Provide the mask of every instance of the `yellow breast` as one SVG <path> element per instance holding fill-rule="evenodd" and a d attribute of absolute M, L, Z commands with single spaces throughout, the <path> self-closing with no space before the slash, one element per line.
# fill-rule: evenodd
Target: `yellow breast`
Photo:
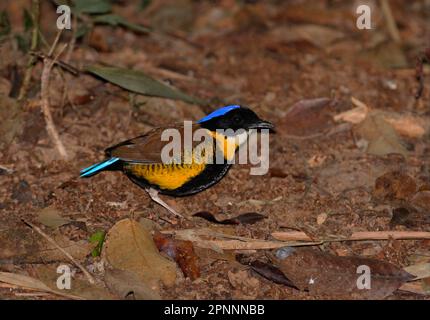
<path fill-rule="evenodd" d="M 211 132 L 210 130 L 210 135 L 214 138 L 217 144 L 219 150 L 221 150 L 225 159 L 229 161 L 231 161 L 234 157 L 237 149 L 245 142 L 246 142 L 247 136 L 247 132 L 243 132 L 242 134 L 235 136 L 227 136 L 217 132 Z"/>
<path fill-rule="evenodd" d="M 174 190 L 180 187 L 193 178 L 200 174 L 204 169 L 206 165 L 204 163 L 198 164 L 195 163 L 191 164 L 127 164 L 124 169 L 138 178 L 142 178 L 152 184 L 156 185 L 162 189 Z"/>

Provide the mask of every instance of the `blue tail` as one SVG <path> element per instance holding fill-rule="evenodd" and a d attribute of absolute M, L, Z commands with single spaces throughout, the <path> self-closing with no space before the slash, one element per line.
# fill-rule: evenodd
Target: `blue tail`
<path fill-rule="evenodd" d="M 119 160 L 121 159 L 117 158 L 114 157 L 103 161 L 99 163 L 95 164 L 80 171 L 80 177 L 87 177 L 91 176 L 108 167 Z"/>

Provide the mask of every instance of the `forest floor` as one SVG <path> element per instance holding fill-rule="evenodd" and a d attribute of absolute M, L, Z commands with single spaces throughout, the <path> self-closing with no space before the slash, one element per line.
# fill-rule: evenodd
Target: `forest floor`
<path fill-rule="evenodd" d="M 127 228 L 140 228 L 143 239 L 148 232 L 191 229 L 192 259 L 196 258 L 197 276 L 186 277 L 176 263 L 167 263 L 165 268 L 175 267 L 173 280 L 161 274 L 162 284 L 153 286 L 139 296 L 172 299 L 334 299 L 345 295 L 324 284 L 314 292 L 290 278 L 299 289 L 272 281 L 255 272 L 245 261 L 269 262 L 275 240 L 298 231 L 312 240 L 337 239 L 306 248 L 323 254 L 330 264 L 342 268 L 333 257 L 362 257 L 393 264 L 392 278 L 397 269 L 427 262 L 427 275 L 424 279 L 406 284 L 405 290 L 387 290 L 387 294 L 374 293 L 371 298 L 400 299 L 428 299 L 430 291 L 430 194 L 430 79 L 428 64 L 423 67 L 423 93 L 417 100 L 416 62 L 429 46 L 429 3 L 424 1 L 389 1 L 400 40 L 395 40 L 379 1 L 372 1 L 372 30 L 359 30 L 356 26 L 356 1 L 228 1 L 152 1 L 147 8 L 137 9 L 139 1 L 119 1 L 112 10 L 132 23 L 150 25 L 155 31 L 141 34 L 119 26 L 96 25 L 58 58 L 81 70 L 88 65 L 99 63 L 141 71 L 188 94 L 211 102 L 203 106 L 182 101 L 134 94 L 85 72 L 75 76 L 57 66 L 52 70 L 49 92 L 53 121 L 67 152 L 67 159 L 62 159 L 46 131 L 40 93 L 43 63 L 40 59 L 34 68 L 24 103 L 17 102 L 17 97 L 29 56 L 17 45 L 16 34 L 30 37 L 23 28 L 22 8 L 30 9 L 28 1 L 1 2 L 0 8 L 8 13 L 12 31 L 0 44 L 0 173 L 0 272 L 30 276 L 33 282 L 27 286 L 0 278 L 0 299 L 46 299 L 63 298 L 56 293 L 57 266 L 67 263 L 74 272 L 72 287 L 67 294 L 84 298 L 124 298 L 120 292 L 140 290 L 124 288 L 127 276 L 107 272 L 109 264 L 117 269 L 134 270 L 140 259 L 115 263 L 115 246 L 127 245 Z M 173 225 L 165 221 L 173 218 L 120 172 L 106 172 L 87 179 L 79 179 L 79 170 L 103 159 L 105 148 L 159 126 L 200 118 L 215 108 L 228 104 L 244 104 L 276 125 L 276 133 L 270 135 L 270 168 L 267 175 L 250 176 L 250 165 L 234 165 L 225 178 L 213 187 L 190 197 L 176 198 L 162 197 L 173 207 L 190 218 Z M 51 44 L 55 37 L 56 8 L 48 1 L 41 1 L 41 29 L 47 42 Z M 397 239 L 389 236 L 382 240 L 343 241 L 355 232 L 424 232 L 416 239 Z M 251 212 L 262 214 L 266 218 L 253 223 L 221 224 L 191 215 L 201 211 L 211 212 L 219 221 Z M 39 234 L 38 227 L 72 256 L 95 277 L 96 284 L 90 284 L 80 269 Z M 108 233 L 101 255 L 91 251 L 103 232 Z M 72 31 L 64 31 L 58 46 L 71 42 Z M 36 279 L 54 290 L 50 292 L 37 287 Z M 40 50 L 46 54 L 50 46 L 42 45 Z M 318 276 L 322 271 L 314 269 L 310 274 Z M 301 270 L 307 275 L 306 264 L 301 264 Z M 147 275 L 137 272 L 144 283 Z M 117 225 L 123 219 L 131 225 Z M 207 239 L 212 245 L 200 246 Z"/>

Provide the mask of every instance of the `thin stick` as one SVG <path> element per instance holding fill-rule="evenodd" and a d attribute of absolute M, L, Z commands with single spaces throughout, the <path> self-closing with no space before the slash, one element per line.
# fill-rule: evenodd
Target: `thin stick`
<path fill-rule="evenodd" d="M 38 288 L 34 288 L 16 284 L 5 282 L 0 282 L 0 288 L 4 288 L 14 290 L 19 289 L 32 291 L 43 292 L 42 290 L 48 294 L 61 296 L 67 298 L 77 300 L 86 300 L 86 298 L 74 295 L 69 294 L 51 289 L 48 286 L 46 289 Z M 15 293 L 15 295 L 34 295 L 34 294 L 28 293 L 27 294 L 23 293 Z M 40 294 L 41 293 L 36 293 L 36 294 Z"/>
<path fill-rule="evenodd" d="M 22 220 L 23 222 L 34 230 L 47 240 L 47 241 L 53 245 L 60 251 L 68 258 L 69 258 L 71 262 L 75 264 L 84 274 L 87 278 L 88 280 L 91 284 L 95 284 L 95 280 L 91 274 L 77 261 L 66 251 L 57 244 L 54 239 L 51 238 L 38 227 L 31 223 L 23 219 Z"/>
<path fill-rule="evenodd" d="M 75 14 L 73 14 L 72 25 L 71 24 L 72 30 L 71 40 L 70 41 L 68 50 L 64 59 L 65 62 L 68 63 L 74 50 L 76 42 L 76 38 L 77 24 L 77 15 Z"/>
<path fill-rule="evenodd" d="M 33 24 L 32 37 L 30 50 L 32 51 L 36 50 L 38 46 L 39 32 L 39 27 L 40 5 L 40 0 L 32 0 L 31 13 Z M 18 101 L 22 101 L 26 96 L 28 89 L 34 64 L 35 64 L 36 60 L 35 56 L 30 56 L 27 65 L 27 67 L 22 86 L 21 85 L 20 91 L 18 97 Z"/>
<path fill-rule="evenodd" d="M 53 53 L 60 37 L 62 30 L 60 30 L 57 35 L 47 57 L 43 59 L 44 65 L 42 72 L 41 81 L 41 105 L 45 120 L 47 132 L 63 159 L 67 159 L 68 155 L 64 146 L 55 127 L 50 109 L 49 98 L 49 88 L 50 74 L 53 66 L 55 62 L 67 46 L 67 43 L 52 60 L 49 58 Z"/>
<path fill-rule="evenodd" d="M 390 35 L 394 42 L 399 43 L 401 42 L 401 40 L 397 25 L 393 16 L 391 8 L 388 0 L 380 0 L 381 6 L 381 8 L 386 20 L 388 31 Z"/>
<path fill-rule="evenodd" d="M 77 74 L 78 76 L 80 72 L 78 69 L 71 65 L 63 61 L 57 59 L 54 61 L 54 65 L 56 65 L 69 72 L 76 76 Z M 43 61 L 45 58 L 49 58 L 48 56 L 41 52 L 37 51 L 31 51 L 30 54 L 39 58 Z"/>
<path fill-rule="evenodd" d="M 353 233 L 350 237 L 346 238 L 328 239 L 322 239 L 321 241 L 325 242 L 346 241 L 352 241 L 375 240 L 387 240 L 391 239 L 400 240 L 409 240 L 426 239 L 430 239 L 430 232 L 410 231 L 380 231 L 372 232 L 365 231 L 361 232 L 357 232 Z M 271 234 L 274 239 L 281 241 L 313 241 L 317 239 L 312 239 L 303 232 L 294 231 L 292 232 L 274 232 Z"/>
<path fill-rule="evenodd" d="M 15 171 L 12 169 L 7 167 L 0 164 L 0 170 L 2 170 L 9 174 L 13 173 Z"/>

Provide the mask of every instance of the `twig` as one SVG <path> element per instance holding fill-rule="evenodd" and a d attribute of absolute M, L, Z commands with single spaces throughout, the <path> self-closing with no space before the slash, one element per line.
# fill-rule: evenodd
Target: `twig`
<path fill-rule="evenodd" d="M 415 74 L 416 79 L 418 82 L 418 87 L 416 92 L 415 97 L 418 100 L 422 96 L 424 89 L 424 63 L 430 63 L 430 47 L 429 47 L 417 58 Z"/>
<path fill-rule="evenodd" d="M 39 33 L 39 27 L 40 5 L 40 0 L 32 0 L 31 13 L 33 24 L 32 37 L 30 50 L 32 51 L 37 50 L 38 45 Z M 22 101 L 26 96 L 28 89 L 34 64 L 35 64 L 36 60 L 34 56 L 30 56 L 27 65 L 27 67 L 23 82 L 18 97 L 18 101 Z"/>
<path fill-rule="evenodd" d="M 376 232 L 368 231 L 364 231 L 362 232 L 357 232 L 353 233 L 350 237 L 344 238 L 325 239 L 321 239 L 322 242 L 350 241 L 375 240 L 390 240 L 388 239 L 402 240 L 430 239 L 430 232 L 410 231 L 374 231 Z M 274 232 L 271 234 L 274 239 L 281 241 L 313 241 L 316 239 L 312 239 L 307 235 L 303 232 L 297 231 L 293 231 L 291 232 Z"/>
<path fill-rule="evenodd" d="M 5 272 L 0 272 L 0 288 L 5 288 L 14 290 L 17 289 L 27 290 L 41 292 L 45 292 L 50 294 L 54 294 L 60 296 L 71 299 L 80 300 L 84 300 L 86 298 L 58 291 L 52 289 L 42 282 L 40 280 L 27 276 Z M 33 295 L 35 294 L 27 293 L 27 295 Z M 24 295 L 24 293 L 19 293 L 20 295 Z M 25 279 L 25 283 L 23 283 L 23 279 Z M 16 292 L 15 295 L 19 295 Z M 31 286 L 33 283 L 33 287 Z"/>
<path fill-rule="evenodd" d="M 76 34 L 78 26 L 77 23 L 77 15 L 75 14 L 73 14 L 73 18 L 71 28 L 72 28 L 72 32 L 71 39 L 70 41 L 68 50 L 64 59 L 64 61 L 68 63 L 69 62 L 75 46 L 76 42 Z"/>
<path fill-rule="evenodd" d="M 235 236 L 212 231 L 205 228 L 201 229 L 189 229 L 169 231 L 162 231 L 162 233 L 173 234 L 175 238 L 182 240 L 186 240 L 194 242 L 196 246 L 204 248 L 228 250 L 263 250 L 274 249 L 289 246 L 300 246 L 319 245 L 323 243 L 314 241 L 306 242 L 301 242 L 293 241 L 289 242 L 279 241 L 274 241 Z M 219 238 L 217 239 L 209 240 L 208 237 Z"/>
<path fill-rule="evenodd" d="M 44 297 L 52 295 L 52 293 L 44 292 L 36 292 L 32 293 L 24 292 L 17 292 L 16 291 L 15 296 L 24 297 Z"/>
<path fill-rule="evenodd" d="M 321 245 L 323 242 L 293 242 L 273 241 L 253 239 L 248 241 L 232 240 L 202 240 L 197 243 L 196 246 L 205 247 L 205 245 L 209 245 L 208 247 L 216 246 L 224 250 L 265 250 L 281 248 L 287 246 L 291 247 L 296 246 L 310 246 Z"/>
<path fill-rule="evenodd" d="M 95 280 L 91 274 L 77 261 L 66 251 L 57 244 L 55 240 L 50 237 L 45 233 L 38 227 L 31 223 L 23 219 L 22 220 L 23 222 L 34 230 L 47 240 L 47 241 L 53 245 L 60 251 L 68 258 L 69 258 L 71 262 L 75 264 L 84 274 L 87 278 L 88 280 L 91 284 L 95 284 Z"/>
<path fill-rule="evenodd" d="M 5 166 L 4 166 L 0 164 L 0 171 L 4 171 L 8 174 L 10 174 L 14 172 L 14 170 Z"/>
<path fill-rule="evenodd" d="M 381 6 L 381 8 L 386 20 L 388 31 L 390 35 L 394 42 L 399 43 L 401 42 L 401 40 L 397 25 L 393 16 L 391 8 L 388 0 L 380 0 Z"/>
<path fill-rule="evenodd" d="M 56 60 L 55 59 L 54 64 L 71 73 L 74 75 L 79 75 L 80 71 L 78 69 L 71 65 L 67 63 L 60 60 Z M 43 60 L 47 58 L 49 59 L 49 57 L 43 53 L 38 51 L 31 51 L 30 54 L 39 58 L 43 61 Z"/>
<path fill-rule="evenodd" d="M 65 148 L 63 144 L 55 127 L 50 109 L 49 100 L 49 86 L 50 74 L 53 66 L 55 62 L 64 50 L 67 45 L 66 43 L 56 56 L 52 60 L 50 58 L 55 50 L 57 44 L 62 32 L 62 28 L 57 34 L 57 35 L 47 57 L 43 59 L 44 65 L 42 72 L 41 81 L 41 104 L 46 124 L 46 128 L 49 136 L 59 152 L 63 159 L 67 159 L 67 153 Z"/>

